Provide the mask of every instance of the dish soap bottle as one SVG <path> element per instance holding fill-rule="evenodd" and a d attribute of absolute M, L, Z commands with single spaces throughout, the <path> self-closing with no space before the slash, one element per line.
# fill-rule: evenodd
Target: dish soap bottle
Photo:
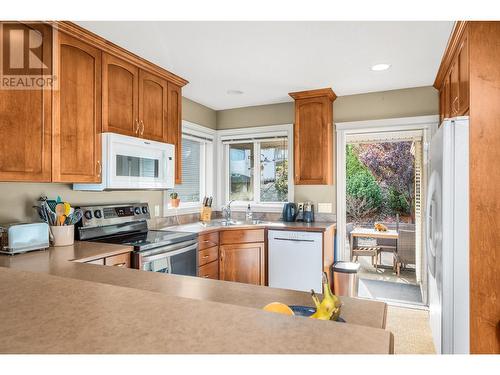
<path fill-rule="evenodd" d="M 248 204 L 246 212 L 246 221 L 252 221 L 253 217 L 253 214 L 251 209 L 250 204 Z"/>

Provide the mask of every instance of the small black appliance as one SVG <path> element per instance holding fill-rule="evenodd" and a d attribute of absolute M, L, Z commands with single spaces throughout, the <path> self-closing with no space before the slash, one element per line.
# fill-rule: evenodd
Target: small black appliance
<path fill-rule="evenodd" d="M 297 205 L 294 203 L 285 203 L 285 204 L 283 208 L 282 217 L 283 221 L 288 222 L 294 222 L 296 219 L 298 212 Z"/>

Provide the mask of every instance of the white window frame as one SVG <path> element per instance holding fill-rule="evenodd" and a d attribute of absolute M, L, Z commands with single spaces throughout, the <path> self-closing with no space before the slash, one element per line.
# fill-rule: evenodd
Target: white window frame
<path fill-rule="evenodd" d="M 217 209 L 221 209 L 229 200 L 229 146 L 226 142 L 231 141 L 238 142 L 238 140 L 251 142 L 253 138 L 256 141 L 268 138 L 283 137 L 287 137 L 288 151 L 288 196 L 287 201 L 294 202 L 293 159 L 293 124 L 280 125 L 222 130 L 217 131 L 217 158 L 220 162 L 220 168 L 217 169 Z M 250 202 L 252 210 L 256 212 L 281 212 L 285 202 L 261 202 L 253 200 L 253 202 L 243 201 L 235 201 L 231 206 L 232 210 L 237 211 L 245 211 Z M 254 181 L 260 181 L 260 170 L 254 162 Z M 260 197 L 260 184 L 256 183 L 254 184 L 259 187 L 254 190 L 254 197 Z M 255 152 L 255 160 L 261 160 L 257 157 L 261 152 Z M 259 151 L 259 144 L 256 144 L 256 151 Z"/>
<path fill-rule="evenodd" d="M 199 213 L 201 208 L 201 200 L 205 196 L 213 196 L 215 201 L 215 170 L 217 170 L 216 156 L 217 154 L 217 132 L 212 129 L 193 123 L 183 120 L 182 123 L 182 139 L 191 139 L 197 141 L 204 139 L 212 144 L 202 143 L 202 151 L 205 155 L 205 164 L 200 166 L 201 175 L 200 176 L 200 202 L 180 202 L 179 208 L 174 208 L 170 206 L 170 196 L 171 190 L 164 191 L 163 196 L 164 217 L 175 216 L 180 214 Z"/>

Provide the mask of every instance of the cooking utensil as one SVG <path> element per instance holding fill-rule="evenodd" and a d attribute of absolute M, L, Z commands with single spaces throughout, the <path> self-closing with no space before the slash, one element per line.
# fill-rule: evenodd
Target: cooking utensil
<path fill-rule="evenodd" d="M 74 225 L 78 223 L 82 218 L 83 216 L 83 211 L 79 209 L 75 209 L 66 219 L 65 225 Z"/>
<path fill-rule="evenodd" d="M 65 202 L 64 203 L 65 211 L 64 215 L 67 216 L 69 215 L 71 211 L 71 207 L 69 203 Z"/>
<path fill-rule="evenodd" d="M 56 209 L 55 212 L 57 216 L 57 225 L 63 225 L 66 217 L 65 216 L 66 209 L 64 203 L 59 203 L 56 205 Z"/>

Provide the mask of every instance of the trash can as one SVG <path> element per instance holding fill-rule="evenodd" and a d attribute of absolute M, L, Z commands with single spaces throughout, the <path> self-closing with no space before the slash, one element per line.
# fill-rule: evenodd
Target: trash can
<path fill-rule="evenodd" d="M 357 273 L 359 269 L 360 265 L 358 263 L 342 261 L 338 261 L 333 264 L 332 269 L 333 276 L 334 294 L 336 295 L 352 297 L 357 297 L 358 293 L 358 280 Z"/>

